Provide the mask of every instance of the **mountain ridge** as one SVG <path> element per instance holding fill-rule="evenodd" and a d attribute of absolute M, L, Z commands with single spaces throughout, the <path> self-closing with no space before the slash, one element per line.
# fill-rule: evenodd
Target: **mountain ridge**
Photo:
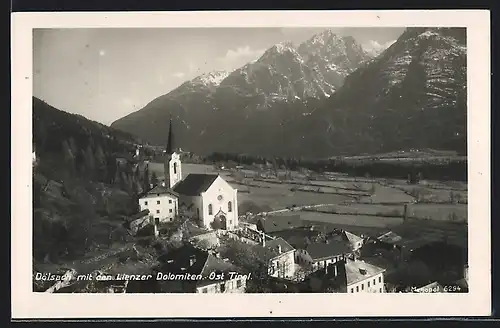
<path fill-rule="evenodd" d="M 249 63 L 230 73 L 215 88 L 189 89 L 181 96 L 170 93 L 155 99 L 142 109 L 114 122 L 111 126 L 136 134 L 157 144 L 166 142 L 167 113 L 172 113 L 180 123 L 177 128 L 183 148 L 203 154 L 212 151 L 264 154 L 270 155 L 280 153 L 291 156 L 330 156 L 341 154 L 388 151 L 407 148 L 450 148 L 464 152 L 466 136 L 466 63 L 465 33 L 459 29 L 433 28 L 406 28 L 396 41 L 375 58 L 371 58 L 353 38 L 337 36 L 327 31 L 314 36 L 295 48 L 285 41 L 270 48 L 255 62 Z M 416 112 L 418 106 L 424 114 Z M 328 76 L 331 67 L 334 72 Z M 355 55 L 347 54 L 352 50 Z"/>

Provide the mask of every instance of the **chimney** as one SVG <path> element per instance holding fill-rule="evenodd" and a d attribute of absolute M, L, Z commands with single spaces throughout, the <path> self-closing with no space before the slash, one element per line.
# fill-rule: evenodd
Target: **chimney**
<path fill-rule="evenodd" d="M 265 234 L 266 233 L 262 232 L 262 246 L 265 247 L 265 238 L 266 240 Z"/>
<path fill-rule="evenodd" d="M 281 254 L 282 253 L 282 249 L 281 245 L 278 245 L 277 250 L 278 248 L 278 253 Z"/>
<path fill-rule="evenodd" d="M 195 255 L 191 255 L 189 259 L 189 265 L 190 267 L 194 265 L 196 261 L 196 259 Z"/>

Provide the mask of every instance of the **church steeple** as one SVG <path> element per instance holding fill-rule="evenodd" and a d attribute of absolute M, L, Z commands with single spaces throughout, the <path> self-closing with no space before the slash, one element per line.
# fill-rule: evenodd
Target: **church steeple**
<path fill-rule="evenodd" d="M 182 180 L 182 172 L 181 165 L 180 154 L 176 152 L 177 148 L 174 139 L 173 124 L 171 116 L 170 115 L 169 129 L 168 134 L 168 138 L 165 152 L 164 169 L 165 176 L 164 179 L 166 187 L 171 188 L 177 184 L 178 182 Z"/>
<path fill-rule="evenodd" d="M 172 118 L 170 114 L 169 125 L 168 139 L 167 142 L 166 151 L 167 155 L 171 155 L 175 150 L 175 147 L 173 130 L 172 126 L 173 126 L 172 122 Z"/>

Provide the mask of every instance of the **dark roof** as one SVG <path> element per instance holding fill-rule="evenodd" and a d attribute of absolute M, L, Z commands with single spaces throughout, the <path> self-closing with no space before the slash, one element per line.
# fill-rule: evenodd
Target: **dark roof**
<path fill-rule="evenodd" d="M 260 225 L 264 232 L 268 233 L 281 231 L 289 229 L 298 228 L 304 226 L 304 222 L 301 220 L 300 215 L 294 215 L 290 216 L 270 216 L 263 218 L 259 218 Z"/>
<path fill-rule="evenodd" d="M 170 155 L 176 150 L 175 146 L 176 147 L 174 135 L 173 130 L 172 118 L 170 116 L 169 125 L 168 139 L 167 141 L 166 152 L 169 156 Z"/>
<path fill-rule="evenodd" d="M 174 274 L 178 274 L 189 273 L 193 275 L 200 275 L 204 278 L 201 280 L 197 280 L 196 284 L 198 287 L 215 283 L 215 281 L 208 278 L 211 272 L 219 273 L 224 272 L 224 273 L 235 272 L 242 273 L 242 270 L 231 263 L 217 257 L 204 250 L 197 248 L 189 244 L 187 244 L 181 247 L 161 256 L 160 260 L 163 264 L 160 269 L 164 272 L 170 272 Z M 194 264 L 190 265 L 191 258 L 195 260 Z M 229 279 L 230 275 L 224 275 L 224 279 Z"/>
<path fill-rule="evenodd" d="M 147 197 L 148 195 L 165 194 L 169 194 L 177 197 L 180 195 L 173 190 L 160 185 L 157 185 L 150 190 L 142 194 L 141 194 L 140 198 Z"/>
<path fill-rule="evenodd" d="M 385 269 L 379 267 L 363 261 L 357 260 L 355 261 L 347 261 L 345 264 L 346 277 L 348 286 L 368 278 L 375 276 L 380 273 L 386 271 Z"/>
<path fill-rule="evenodd" d="M 182 195 L 191 196 L 199 196 L 201 193 L 206 191 L 212 184 L 219 175 L 213 174 L 189 174 L 185 179 L 181 181 L 173 188 L 175 192 Z"/>
<path fill-rule="evenodd" d="M 270 249 L 275 256 L 277 256 L 280 254 L 277 247 L 281 247 L 281 254 L 294 250 L 294 248 L 286 241 L 282 238 L 280 237 L 266 242 L 266 248 Z"/>
<path fill-rule="evenodd" d="M 328 258 L 332 257 L 351 253 L 351 251 L 347 244 L 343 242 L 331 241 L 327 243 L 323 242 L 312 243 L 306 246 L 306 251 L 308 252 L 312 259 L 317 260 L 324 258 Z"/>
<path fill-rule="evenodd" d="M 291 236 L 286 239 L 288 243 L 297 249 L 305 249 L 311 242 L 310 238 L 306 236 Z"/>

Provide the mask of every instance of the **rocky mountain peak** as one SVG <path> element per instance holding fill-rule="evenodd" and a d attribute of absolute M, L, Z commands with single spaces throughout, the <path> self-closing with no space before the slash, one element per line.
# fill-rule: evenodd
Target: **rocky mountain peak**
<path fill-rule="evenodd" d="M 192 83 L 200 83 L 209 86 L 215 87 L 219 85 L 229 74 L 229 72 L 222 70 L 216 70 L 218 71 L 214 71 L 206 73 L 205 73 L 197 77 L 192 80 Z"/>

